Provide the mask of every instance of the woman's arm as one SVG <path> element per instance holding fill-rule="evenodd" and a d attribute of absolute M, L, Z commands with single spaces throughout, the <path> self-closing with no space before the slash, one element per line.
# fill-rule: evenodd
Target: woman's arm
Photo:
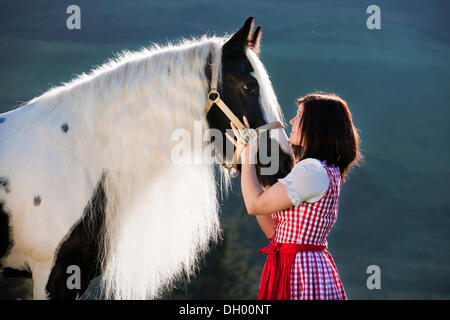
<path fill-rule="evenodd" d="M 258 181 L 255 167 L 258 144 L 256 143 L 251 143 L 246 146 L 241 154 L 242 165 L 241 168 L 241 187 L 244 200 L 248 214 L 255 215 L 267 215 L 277 211 L 286 209 L 292 207 L 293 204 L 289 198 L 286 188 L 282 183 L 278 182 L 264 191 Z M 230 122 L 232 128 L 235 135 L 240 139 L 239 130 Z M 227 136 L 236 146 L 236 141 L 227 134 Z M 244 122 L 247 127 L 248 125 L 248 121 L 244 116 Z"/>
<path fill-rule="evenodd" d="M 271 215 L 257 215 L 256 218 L 259 225 L 264 233 L 268 239 L 271 239 L 273 237 L 275 224 L 273 220 Z"/>
<path fill-rule="evenodd" d="M 254 164 L 244 163 L 245 159 L 243 159 L 242 169 L 241 186 L 244 202 L 246 206 L 248 214 L 253 215 L 267 215 L 277 211 L 283 210 L 292 207 L 294 205 L 289 198 L 286 188 L 282 183 L 278 182 L 273 185 L 264 192 L 262 189 L 257 178 L 255 166 Z M 249 156 L 248 146 L 244 152 L 248 153 L 245 157 Z"/>
<path fill-rule="evenodd" d="M 275 221 L 273 220 L 272 215 L 256 215 L 256 218 L 259 225 L 262 230 L 268 239 L 272 239 L 274 234 L 275 225 Z M 267 187 L 263 187 L 264 192 L 265 191 L 269 188 L 266 186 Z"/>

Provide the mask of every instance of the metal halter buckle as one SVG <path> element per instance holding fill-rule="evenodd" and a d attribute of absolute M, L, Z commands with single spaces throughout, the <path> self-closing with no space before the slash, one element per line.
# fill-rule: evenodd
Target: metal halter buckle
<path fill-rule="evenodd" d="M 231 178 L 234 178 L 238 176 L 239 175 L 239 171 L 232 167 L 229 170 L 229 174 Z"/>
<path fill-rule="evenodd" d="M 217 103 L 220 98 L 220 94 L 215 90 L 211 90 L 208 94 L 208 98 L 210 102 L 210 103 L 215 104 L 213 103 Z"/>

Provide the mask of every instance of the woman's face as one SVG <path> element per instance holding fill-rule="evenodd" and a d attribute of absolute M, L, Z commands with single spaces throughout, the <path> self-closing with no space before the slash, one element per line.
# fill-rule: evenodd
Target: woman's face
<path fill-rule="evenodd" d="M 301 129 L 299 126 L 303 111 L 303 104 L 300 104 L 298 108 L 296 116 L 288 122 L 291 124 L 292 128 L 289 139 L 289 142 L 293 145 L 300 145 Z"/>

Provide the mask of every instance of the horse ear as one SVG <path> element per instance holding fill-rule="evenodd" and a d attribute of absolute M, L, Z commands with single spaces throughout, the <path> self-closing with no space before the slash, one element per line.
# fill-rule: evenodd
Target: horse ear
<path fill-rule="evenodd" d="M 244 52 L 245 45 L 248 45 L 251 40 L 251 31 L 253 27 L 254 21 L 254 17 L 249 17 L 241 28 L 223 45 L 223 51 L 227 53 L 237 53 Z"/>
<path fill-rule="evenodd" d="M 260 52 L 260 40 L 262 35 L 261 26 L 258 26 L 253 34 L 253 35 L 248 45 L 250 49 L 252 49 L 255 53 L 259 54 Z"/>

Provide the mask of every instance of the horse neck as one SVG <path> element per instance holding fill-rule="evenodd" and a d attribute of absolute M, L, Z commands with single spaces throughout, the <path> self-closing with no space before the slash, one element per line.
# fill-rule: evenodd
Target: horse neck
<path fill-rule="evenodd" d="M 183 50 L 170 50 L 128 61 L 98 78 L 93 79 L 87 90 L 91 89 L 92 93 L 84 94 L 85 99 L 89 101 L 84 107 L 85 121 L 92 133 L 91 149 L 98 154 L 99 161 L 105 165 L 105 169 L 119 179 L 126 177 L 130 184 L 136 187 L 147 181 L 149 177 L 171 165 L 171 150 L 175 144 L 170 138 L 176 128 L 187 129 L 190 133 L 194 132 L 195 121 L 199 121 L 204 129 L 208 128 L 204 111 L 207 94 L 207 81 L 203 71 L 210 49 L 194 46 Z"/>
<path fill-rule="evenodd" d="M 130 54 L 94 70 L 90 75 L 84 75 L 65 85 L 51 90 L 39 97 L 32 100 L 21 112 L 24 125 L 20 129 L 25 138 L 37 130 L 43 134 L 54 135 L 54 127 L 59 128 L 64 123 L 68 124 L 69 130 L 65 139 L 60 142 L 70 146 L 71 151 L 95 182 L 101 175 L 103 171 L 114 178 L 110 181 L 126 180 L 131 187 L 140 185 L 137 181 L 149 181 L 149 177 L 172 165 L 171 151 L 175 143 L 170 139 L 175 128 L 183 128 L 193 133 L 196 120 L 201 122 L 203 130 L 208 127 L 204 112 L 206 101 L 208 84 L 204 71 L 206 59 L 213 48 L 219 56 L 221 40 L 180 47 L 161 49 Z"/>

